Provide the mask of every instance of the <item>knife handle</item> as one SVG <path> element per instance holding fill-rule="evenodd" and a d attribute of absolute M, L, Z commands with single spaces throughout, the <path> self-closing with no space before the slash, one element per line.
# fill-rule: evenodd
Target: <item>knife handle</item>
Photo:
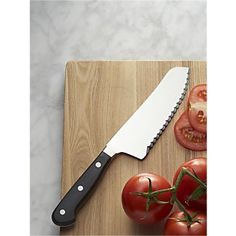
<path fill-rule="evenodd" d="M 52 220 L 56 225 L 64 227 L 71 225 L 75 222 L 76 214 L 76 210 L 80 208 L 87 199 L 89 194 L 96 184 L 99 178 L 102 174 L 112 159 L 111 157 L 104 152 L 101 152 L 91 165 L 87 169 L 75 183 L 62 199 L 55 209 L 52 214 Z"/>

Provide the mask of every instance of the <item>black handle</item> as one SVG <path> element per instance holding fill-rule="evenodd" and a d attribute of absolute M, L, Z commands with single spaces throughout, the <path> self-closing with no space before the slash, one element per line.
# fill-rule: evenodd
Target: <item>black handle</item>
<path fill-rule="evenodd" d="M 103 152 L 102 151 L 95 160 L 87 169 L 66 194 L 60 202 L 55 209 L 52 214 L 52 220 L 56 225 L 64 227 L 72 224 L 75 222 L 76 214 L 76 210 L 80 208 L 87 199 L 90 192 L 93 188 L 97 182 L 99 178 L 106 168 L 112 159 L 110 156 Z"/>

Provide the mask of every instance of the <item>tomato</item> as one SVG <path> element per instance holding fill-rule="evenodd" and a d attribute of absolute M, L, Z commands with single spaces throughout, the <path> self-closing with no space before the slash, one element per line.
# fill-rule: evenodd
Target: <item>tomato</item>
<path fill-rule="evenodd" d="M 188 118 L 187 112 L 184 112 L 176 122 L 174 128 L 175 137 L 180 144 L 186 148 L 195 151 L 203 151 L 207 149 L 207 137 L 205 133 L 202 133 L 195 130 L 190 124 Z"/>
<path fill-rule="evenodd" d="M 148 192 L 149 188 L 149 179 L 151 180 L 152 192 L 157 190 L 169 188 L 171 187 L 169 182 L 165 178 L 158 175 L 153 174 L 149 173 L 143 173 L 134 176 L 128 180 L 123 189 L 122 196 L 122 202 L 123 208 L 125 212 L 130 218 L 138 223 L 143 224 L 154 224 L 164 218 L 169 214 L 171 210 L 173 205 L 169 203 L 165 204 L 160 204 L 156 202 L 151 203 L 148 210 L 146 210 L 146 205 L 147 199 L 143 196 L 139 196 L 134 193 L 141 192 Z M 160 201 L 169 202 L 172 196 L 171 192 L 166 192 L 158 194 L 157 199 Z"/>
<path fill-rule="evenodd" d="M 205 84 L 200 84 L 195 86 L 194 86 L 190 92 L 189 99 L 189 101 L 194 103 L 195 102 L 206 102 L 207 100 L 207 85 Z"/>
<path fill-rule="evenodd" d="M 191 90 L 188 101 L 188 113 L 189 121 L 192 127 L 197 131 L 206 133 L 207 129 L 207 85 L 205 84 L 201 84 L 196 86 Z"/>
<path fill-rule="evenodd" d="M 207 200 L 206 193 L 202 195 L 199 199 L 195 200 L 190 200 L 188 203 L 186 202 L 191 194 L 193 193 L 195 189 L 199 187 L 199 183 L 196 182 L 192 177 L 185 175 L 180 183 L 180 184 L 177 190 L 176 195 L 178 199 L 185 207 L 193 209 L 199 211 L 206 211 Z M 206 183 L 207 177 L 207 159 L 202 157 L 201 157 L 190 160 L 179 167 L 174 176 L 174 177 L 173 181 L 174 185 L 180 172 L 182 168 L 182 167 L 186 167 L 190 172 L 194 174 L 201 180 Z"/>
<path fill-rule="evenodd" d="M 198 213 L 194 219 L 195 222 L 194 222 L 188 226 L 188 222 L 186 220 L 185 222 L 185 217 L 183 212 L 173 212 L 168 218 L 165 224 L 164 229 L 164 235 L 206 235 L 206 231 L 207 226 L 206 219 L 206 215 L 201 213 Z"/>

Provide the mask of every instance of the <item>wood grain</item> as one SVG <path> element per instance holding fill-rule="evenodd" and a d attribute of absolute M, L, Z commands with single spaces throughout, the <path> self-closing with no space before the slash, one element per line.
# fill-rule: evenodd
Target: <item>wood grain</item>
<path fill-rule="evenodd" d="M 105 145 L 114 134 L 143 102 L 155 88 L 169 69 L 175 66 L 190 66 L 190 88 L 199 83 L 206 83 L 206 62 L 194 61 L 95 61 L 72 61 L 67 63 L 66 68 L 65 93 L 64 116 L 64 143 L 62 173 L 62 197 L 88 166 L 103 149 Z M 162 223 L 152 227 L 139 226 L 131 221 L 124 213 L 121 203 L 121 194 L 123 186 L 130 177 L 138 173 L 147 172 L 153 172 L 165 176 L 170 182 L 177 167 L 185 161 L 198 156 L 206 156 L 206 152 L 193 152 L 183 148 L 176 141 L 173 132 L 173 125 L 180 115 L 186 108 L 186 97 L 175 116 L 161 137 L 150 152 L 147 158 L 141 161 L 126 155 L 118 155 L 111 164 L 95 191 L 84 207 L 78 213 L 76 222 L 73 227 L 61 229 L 61 235 L 147 235 L 152 234 L 161 235 Z"/>

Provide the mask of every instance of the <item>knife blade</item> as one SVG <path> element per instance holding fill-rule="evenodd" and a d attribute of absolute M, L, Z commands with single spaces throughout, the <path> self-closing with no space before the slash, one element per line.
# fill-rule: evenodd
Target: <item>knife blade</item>
<path fill-rule="evenodd" d="M 97 185 L 99 178 L 108 166 L 116 154 L 123 153 L 127 154 L 140 160 L 144 159 L 148 154 L 150 150 L 166 128 L 176 112 L 179 106 L 184 98 L 188 88 L 189 76 L 189 67 L 174 67 L 168 71 L 161 81 L 151 94 L 138 109 L 120 129 L 116 133 L 107 144 L 103 150 L 65 195 L 52 213 L 52 221 L 57 225 L 63 227 L 69 226 L 75 222 L 76 216 L 76 211 L 83 206 L 93 188 Z"/>

